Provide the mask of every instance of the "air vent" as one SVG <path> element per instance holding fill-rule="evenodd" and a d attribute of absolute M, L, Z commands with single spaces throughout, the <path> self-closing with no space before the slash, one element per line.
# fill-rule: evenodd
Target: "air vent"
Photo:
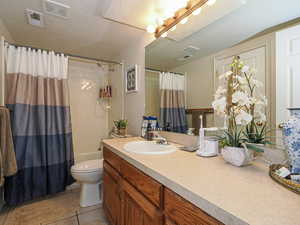
<path fill-rule="evenodd" d="M 186 47 L 184 50 L 185 54 L 192 55 L 196 53 L 198 50 L 199 52 L 199 48 L 195 46 L 189 45 L 191 46 Z"/>
<path fill-rule="evenodd" d="M 70 6 L 57 2 L 50 0 L 44 0 L 44 5 L 43 3 L 44 11 L 45 13 L 62 18 L 66 19 L 69 18 L 69 12 Z"/>
<path fill-rule="evenodd" d="M 179 61 L 183 61 L 187 60 L 193 56 L 194 55 L 186 55 L 184 56 L 176 59 Z"/>
<path fill-rule="evenodd" d="M 34 26 L 43 27 L 44 27 L 44 21 L 43 14 L 39 12 L 29 9 L 26 9 L 26 14 L 28 19 L 28 23 Z"/>

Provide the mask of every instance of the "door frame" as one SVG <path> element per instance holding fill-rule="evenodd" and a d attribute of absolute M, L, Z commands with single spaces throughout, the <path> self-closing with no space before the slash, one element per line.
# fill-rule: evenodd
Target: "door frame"
<path fill-rule="evenodd" d="M 217 71 L 216 64 L 217 60 L 223 60 L 223 59 L 237 55 L 260 48 L 265 47 L 265 60 L 266 66 L 265 64 L 266 84 L 266 96 L 268 100 L 267 113 L 267 120 L 269 124 L 273 126 L 276 122 L 276 33 L 271 33 L 257 38 L 251 39 L 244 41 L 237 45 L 230 48 L 224 50 L 218 53 L 213 56 L 213 66 L 214 76 L 213 74 L 214 92 L 217 88 L 216 75 L 216 69 Z"/>

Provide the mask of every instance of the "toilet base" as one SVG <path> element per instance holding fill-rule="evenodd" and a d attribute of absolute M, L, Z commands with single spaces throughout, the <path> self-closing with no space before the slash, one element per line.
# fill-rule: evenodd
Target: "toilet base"
<path fill-rule="evenodd" d="M 100 182 L 95 184 L 83 183 L 81 185 L 80 204 L 81 207 L 87 207 L 99 204 L 103 203 L 102 202 L 102 183 Z"/>

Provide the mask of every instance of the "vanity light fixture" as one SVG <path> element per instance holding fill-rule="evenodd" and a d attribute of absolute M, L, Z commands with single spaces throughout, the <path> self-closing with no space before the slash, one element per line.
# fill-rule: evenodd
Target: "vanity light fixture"
<path fill-rule="evenodd" d="M 188 17 L 183 18 L 180 22 L 180 24 L 184 24 L 187 23 L 188 19 Z"/>
<path fill-rule="evenodd" d="M 147 28 L 147 32 L 152 33 L 153 33 L 157 30 L 156 29 L 154 25 L 148 25 Z"/>
<path fill-rule="evenodd" d="M 200 14 L 202 10 L 202 8 L 199 8 L 195 10 L 195 12 L 194 10 L 192 14 L 195 15 L 195 16 Z"/>
<path fill-rule="evenodd" d="M 165 32 L 160 36 L 164 38 L 167 37 L 168 34 L 169 33 Z"/>
<path fill-rule="evenodd" d="M 215 4 L 216 2 L 216 0 L 208 0 L 207 5 L 211 6 Z"/>
<path fill-rule="evenodd" d="M 195 16 L 200 14 L 202 10 L 202 7 L 206 5 L 211 6 L 215 4 L 216 0 L 186 0 L 184 4 L 177 10 L 173 13 L 172 14 L 170 9 L 168 13 L 164 14 L 164 19 L 161 18 L 163 17 L 156 17 L 155 23 L 153 23 L 147 27 L 147 31 L 150 33 L 155 33 L 155 37 L 157 38 L 161 37 L 165 37 L 169 34 L 167 32 L 176 30 L 175 29 L 177 24 L 183 24 L 187 23 L 189 15 L 195 15 Z M 171 16 L 165 19 L 166 15 Z"/>
<path fill-rule="evenodd" d="M 172 31 L 176 30 L 177 26 L 176 25 L 174 26 L 169 30 Z"/>

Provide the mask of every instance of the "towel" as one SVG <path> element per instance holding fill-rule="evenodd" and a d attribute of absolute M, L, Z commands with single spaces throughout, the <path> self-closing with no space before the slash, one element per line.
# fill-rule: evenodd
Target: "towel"
<path fill-rule="evenodd" d="M 8 109 L 3 107 L 0 107 L 0 186 L 3 186 L 5 177 L 14 175 L 17 171 L 17 164 L 12 135 L 10 121 L 10 113 Z"/>

